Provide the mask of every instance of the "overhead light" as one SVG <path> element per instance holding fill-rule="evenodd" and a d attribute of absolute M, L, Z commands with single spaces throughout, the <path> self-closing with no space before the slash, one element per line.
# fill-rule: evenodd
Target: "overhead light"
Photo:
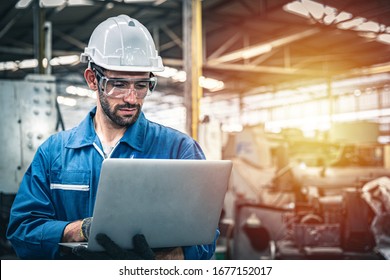
<path fill-rule="evenodd" d="M 73 107 L 76 105 L 77 105 L 77 100 L 73 98 L 64 97 L 62 96 L 58 96 L 57 98 L 57 102 L 60 104 L 68 106 Z"/>
<path fill-rule="evenodd" d="M 162 77 L 166 78 L 170 78 L 178 82 L 185 82 L 186 80 L 186 76 L 187 76 L 185 71 L 180 70 L 170 67 L 165 67 L 164 71 L 162 72 L 156 72 L 156 75 Z M 202 87 L 207 89 L 211 91 L 216 91 L 221 90 L 225 87 L 223 81 L 221 81 L 211 78 L 209 78 L 202 76 L 199 79 L 199 85 Z"/>
<path fill-rule="evenodd" d="M 124 0 L 125 3 L 133 3 L 142 2 L 140 3 L 145 2 L 154 2 L 157 0 Z"/>
<path fill-rule="evenodd" d="M 15 8 L 19 9 L 23 9 L 29 6 L 32 1 L 33 0 L 20 0 L 15 6 Z"/>
<path fill-rule="evenodd" d="M 305 7 L 300 1 L 294 1 L 287 4 L 283 7 L 283 9 L 289 12 L 297 14 L 301 16 L 308 17 L 310 16 L 310 14 L 308 10 Z"/>
<path fill-rule="evenodd" d="M 46 68 L 48 67 L 48 59 L 47 58 L 43 58 L 42 63 L 43 67 Z"/>
<path fill-rule="evenodd" d="M 185 82 L 186 80 L 186 72 L 182 70 L 178 71 L 172 78 L 174 81 L 181 82 Z"/>
<path fill-rule="evenodd" d="M 354 96 L 358 97 L 359 96 L 361 95 L 361 90 L 360 89 L 356 89 L 355 91 L 354 89 Z"/>
<path fill-rule="evenodd" d="M 182 70 L 174 69 L 176 68 L 168 67 L 166 66 L 163 72 L 156 72 L 155 75 L 166 78 L 170 78 L 177 82 L 185 82 L 186 80 L 186 72 Z"/>
<path fill-rule="evenodd" d="M 318 20 L 322 18 L 324 16 L 325 12 L 325 7 L 323 4 L 312 1 L 306 0 L 302 0 L 302 2 L 306 9 L 308 10 L 312 17 Z"/>
<path fill-rule="evenodd" d="M 168 78 L 174 77 L 178 72 L 178 69 L 177 69 L 170 67 L 166 66 L 165 68 L 164 66 L 164 71 L 162 72 L 156 72 L 155 75 L 163 77 Z"/>
<path fill-rule="evenodd" d="M 95 3 L 91 0 L 40 0 L 40 7 L 49 8 L 65 6 L 90 6 L 94 4 Z M 32 1 L 33 0 L 20 0 L 15 6 L 15 8 L 19 9 L 23 9 L 28 7 Z"/>
<path fill-rule="evenodd" d="M 46 8 L 61 6 L 65 4 L 66 0 L 40 0 L 40 6 L 43 7 L 48 7 Z"/>
<path fill-rule="evenodd" d="M 283 9 L 288 12 L 310 19 L 313 19 L 323 24 L 328 25 L 335 24 L 339 29 L 348 30 L 354 30 L 358 32 L 359 36 L 375 39 L 381 43 L 390 44 L 390 27 L 385 26 L 384 24 L 380 24 L 376 22 L 367 20 L 366 18 L 360 17 L 355 17 L 350 13 L 344 11 L 340 11 L 333 7 L 325 5 L 309 0 L 296 0 L 284 5 Z"/>
<path fill-rule="evenodd" d="M 358 17 L 360 18 L 354 18 L 348 21 L 344 22 L 338 24 L 337 27 L 341 29 L 352 29 L 357 28 L 364 23 L 365 23 L 366 19 L 364 18 Z"/>
<path fill-rule="evenodd" d="M 222 124 L 221 129 L 222 131 L 227 132 L 241 132 L 243 129 L 243 125 L 239 124 Z"/>
<path fill-rule="evenodd" d="M 106 4 L 106 9 L 109 10 L 113 8 L 114 8 L 114 3 L 110 2 Z"/>
<path fill-rule="evenodd" d="M 18 63 L 18 67 L 21 69 L 30 68 L 34 68 L 38 66 L 38 60 L 36 59 L 26 59 L 28 60 L 24 60 Z"/>
<path fill-rule="evenodd" d="M 211 78 L 206 78 L 202 76 L 199 78 L 199 82 L 200 86 L 209 90 L 212 92 L 218 91 L 223 89 L 224 87 L 224 83 L 221 81 Z"/>
<path fill-rule="evenodd" d="M 155 1 L 154 5 L 157 6 L 162 4 L 168 0 L 155 0 Z"/>
<path fill-rule="evenodd" d="M 379 34 L 381 35 L 377 36 L 377 41 L 388 44 L 390 44 L 390 34 Z"/>
<path fill-rule="evenodd" d="M 77 55 L 70 55 L 68 56 L 62 56 L 53 58 L 50 60 L 50 64 L 53 66 L 64 65 L 70 65 L 79 63 L 79 56 Z"/>
<path fill-rule="evenodd" d="M 381 26 L 379 23 L 371 21 L 369 21 L 361 24 L 356 27 L 356 30 L 360 31 L 375 32 L 380 32 L 384 25 Z"/>
<path fill-rule="evenodd" d="M 80 87 L 72 86 L 68 86 L 66 89 L 66 93 L 73 95 L 75 95 L 83 97 L 87 97 L 95 99 L 97 98 L 95 92 L 89 89 L 84 88 Z"/>
<path fill-rule="evenodd" d="M 336 8 L 318 3 L 314 1 L 308 0 L 303 0 L 299 1 L 293 1 L 283 6 L 284 10 L 291 13 L 308 18 L 313 18 L 319 21 L 323 20 L 326 24 L 336 23 L 347 20 L 352 18 L 351 14 L 343 11 L 339 12 Z"/>
<path fill-rule="evenodd" d="M 21 69 L 34 68 L 38 66 L 38 60 L 36 59 L 25 59 L 27 60 L 20 61 L 10 62 L 12 61 L 6 62 L 0 62 L 0 71 Z M 65 65 L 71 65 L 79 63 L 79 56 L 77 55 L 71 55 L 69 56 L 64 56 L 56 57 L 50 60 L 50 65 L 52 66 Z M 48 64 L 47 58 L 44 58 L 42 62 L 44 67 L 46 68 Z"/>
<path fill-rule="evenodd" d="M 336 23 L 339 22 L 345 21 L 352 18 L 353 17 L 352 14 L 342 11 L 335 17 L 335 21 Z M 336 12 L 335 13 L 336 15 Z"/>
<path fill-rule="evenodd" d="M 70 6 L 87 6 L 94 5 L 94 1 L 90 0 L 67 0 L 67 5 Z"/>
<path fill-rule="evenodd" d="M 0 71 L 9 70 L 7 71 L 11 70 L 14 71 L 18 69 L 18 66 L 16 62 L 10 61 L 8 62 L 0 62 Z"/>

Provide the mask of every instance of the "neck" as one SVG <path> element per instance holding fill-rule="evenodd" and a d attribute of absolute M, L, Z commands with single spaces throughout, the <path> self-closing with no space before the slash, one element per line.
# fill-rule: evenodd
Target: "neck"
<path fill-rule="evenodd" d="M 93 120 L 94 122 L 94 127 L 97 134 L 102 144 L 109 146 L 115 146 L 115 145 L 122 137 L 126 131 L 128 127 L 121 127 L 112 123 L 112 121 L 98 108 L 95 116 Z"/>

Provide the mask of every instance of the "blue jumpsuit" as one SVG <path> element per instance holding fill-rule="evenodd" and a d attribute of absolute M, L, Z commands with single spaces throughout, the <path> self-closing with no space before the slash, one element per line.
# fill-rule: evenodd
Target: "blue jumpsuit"
<path fill-rule="evenodd" d="M 67 257 L 61 255 L 59 246 L 65 226 L 73 221 L 92 216 L 101 167 L 104 157 L 100 141 L 94 129 L 93 118 L 96 112 L 95 107 L 78 126 L 70 130 L 62 131 L 51 136 L 39 147 L 31 164 L 25 174 L 11 209 L 10 221 L 7 232 L 7 237 L 12 244 L 18 256 L 23 259 L 59 259 Z M 110 158 L 149 158 L 172 159 L 206 159 L 198 143 L 188 136 L 178 131 L 150 121 L 141 113 L 137 121 L 128 128 L 124 135 L 111 153 Z M 183 247 L 185 259 L 210 259 L 215 251 L 215 240 L 213 244 Z M 217 229 L 216 239 L 219 233 Z"/>

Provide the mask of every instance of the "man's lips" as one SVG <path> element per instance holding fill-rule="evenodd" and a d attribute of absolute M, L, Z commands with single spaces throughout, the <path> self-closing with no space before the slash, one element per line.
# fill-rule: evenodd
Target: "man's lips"
<path fill-rule="evenodd" d="M 133 112 L 137 111 L 137 108 L 122 108 L 118 110 L 121 110 L 119 111 L 129 112 Z"/>
<path fill-rule="evenodd" d="M 120 108 L 117 110 L 119 113 L 119 114 L 127 116 L 125 115 L 134 115 L 136 114 L 138 109 L 136 108 Z"/>
<path fill-rule="evenodd" d="M 127 104 L 126 105 L 118 106 L 116 109 L 116 110 L 120 115 L 127 116 L 131 116 L 137 114 L 140 109 L 140 106 Z"/>

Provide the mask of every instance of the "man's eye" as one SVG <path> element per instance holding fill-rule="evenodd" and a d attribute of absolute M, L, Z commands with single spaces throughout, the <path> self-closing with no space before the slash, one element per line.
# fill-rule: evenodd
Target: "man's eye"
<path fill-rule="evenodd" d="M 148 86 L 148 82 L 136 82 L 135 84 L 135 88 L 138 89 L 146 89 Z"/>
<path fill-rule="evenodd" d="M 128 83 L 120 81 L 113 81 L 112 84 L 113 87 L 120 88 L 128 88 Z"/>

